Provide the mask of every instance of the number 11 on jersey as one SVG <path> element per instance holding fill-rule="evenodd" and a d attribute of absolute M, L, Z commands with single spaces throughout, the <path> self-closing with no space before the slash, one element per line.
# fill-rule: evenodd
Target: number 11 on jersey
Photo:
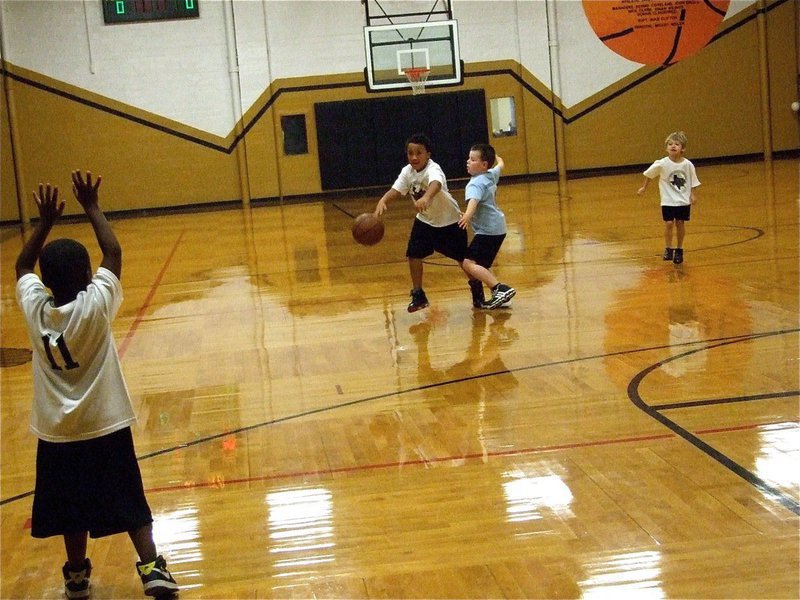
<path fill-rule="evenodd" d="M 60 355 L 63 361 L 64 367 L 68 370 L 78 368 L 80 364 L 74 361 L 70 353 L 63 335 L 61 333 L 55 340 Z M 52 351 L 52 347 L 51 343 L 52 339 L 49 334 L 42 335 L 42 340 L 44 344 L 45 351 L 51 365 L 54 370 L 63 370 L 61 366 L 57 363 Z"/>

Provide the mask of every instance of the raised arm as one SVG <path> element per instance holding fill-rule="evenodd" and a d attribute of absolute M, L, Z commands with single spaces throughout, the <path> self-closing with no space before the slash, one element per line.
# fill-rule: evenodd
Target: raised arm
<path fill-rule="evenodd" d="M 92 173 L 87 171 L 85 181 L 80 171 L 72 171 L 72 178 L 74 195 L 84 210 L 94 230 L 98 243 L 103 255 L 100 265 L 115 274 L 117 278 L 121 278 L 122 254 L 122 249 L 112 229 L 98 203 L 98 189 L 102 180 L 100 176 L 92 184 Z"/>
<path fill-rule="evenodd" d="M 498 155 L 496 155 L 496 159 L 495 166 L 499 168 L 502 172 L 505 168 L 505 163 L 503 159 Z"/>
<path fill-rule="evenodd" d="M 31 236 L 24 245 L 18 257 L 15 267 L 17 280 L 29 273 L 34 272 L 34 268 L 46 240 L 54 224 L 64 211 L 65 201 L 58 202 L 58 187 L 52 187 L 48 182 L 46 186 L 39 183 L 38 194 L 34 190 L 33 197 L 39 211 L 40 218 Z"/>

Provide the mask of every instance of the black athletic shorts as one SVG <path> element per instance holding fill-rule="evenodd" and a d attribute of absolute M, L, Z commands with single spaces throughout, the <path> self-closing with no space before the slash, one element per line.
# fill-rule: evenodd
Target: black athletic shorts
<path fill-rule="evenodd" d="M 434 227 L 415 218 L 409 238 L 406 254 L 407 258 L 423 259 L 436 251 L 460 263 L 465 258 L 467 247 L 467 232 L 459 227 L 457 223 L 442 227 Z"/>
<path fill-rule="evenodd" d="M 661 207 L 663 221 L 667 222 L 675 220 L 684 221 L 690 221 L 690 213 L 691 205 L 673 206 L 662 206 Z"/>
<path fill-rule="evenodd" d="M 473 238 L 468 247 L 466 258 L 470 259 L 479 265 L 487 269 L 490 269 L 507 234 L 494 235 L 476 234 Z"/>
<path fill-rule="evenodd" d="M 135 453 L 130 426 L 116 432 L 97 438 L 73 442 L 55 443 L 39 440 L 36 461 L 36 480 L 32 516 L 32 537 L 39 538 L 88 531 L 93 539 L 137 529 L 152 522 L 152 515 L 144 494 L 142 479 Z"/>

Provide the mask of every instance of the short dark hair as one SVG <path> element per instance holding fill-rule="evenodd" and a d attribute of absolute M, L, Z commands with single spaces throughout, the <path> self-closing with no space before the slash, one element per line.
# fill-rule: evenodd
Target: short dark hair
<path fill-rule="evenodd" d="M 84 289 L 87 283 L 87 273 L 90 269 L 90 259 L 87 249 L 77 241 L 65 238 L 54 240 L 45 245 L 39 257 L 39 265 L 42 276 L 42 281 L 56 296 L 74 293 Z"/>
<path fill-rule="evenodd" d="M 406 147 L 407 149 L 409 144 L 416 144 L 424 146 L 426 148 L 427 152 L 432 153 L 432 145 L 431 141 L 427 135 L 423 133 L 415 133 L 408 138 L 406 142 Z"/>
<path fill-rule="evenodd" d="M 482 143 L 477 143 L 472 146 L 469 150 L 480 152 L 481 159 L 487 162 L 490 168 L 494 165 L 496 158 L 496 152 L 494 148 L 490 144 Z"/>

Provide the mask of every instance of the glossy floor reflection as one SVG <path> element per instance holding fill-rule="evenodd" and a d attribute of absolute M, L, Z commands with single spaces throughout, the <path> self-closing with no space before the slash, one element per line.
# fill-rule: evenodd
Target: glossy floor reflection
<path fill-rule="evenodd" d="M 409 280 L 404 251 L 413 212 L 400 202 L 386 215 L 386 237 L 372 249 L 355 245 L 350 235 L 351 217 L 372 208 L 377 197 L 113 221 L 125 251 L 123 282 L 127 299 L 113 328 L 139 420 L 134 432 L 158 542 L 187 598 L 464 598 L 796 598 L 800 593 L 798 572 L 800 339 L 798 311 L 798 161 L 702 166 L 703 192 L 687 227 L 685 264 L 662 262 L 663 239 L 657 195 L 636 196 L 639 174 L 579 179 L 560 190 L 555 182 L 500 183 L 500 198 L 510 229 L 494 270 L 519 291 L 509 308 L 474 311 L 464 276 L 453 262 L 435 255 L 425 264 L 425 287 L 432 306 L 407 314 Z M 2 243 L 2 530 L 0 534 L 0 598 L 60 598 L 61 540 L 32 540 L 29 527 L 36 441 L 27 430 L 31 389 L 29 347 L 14 300 L 13 266 L 22 237 L 6 230 Z M 94 598 L 143 598 L 133 567 L 136 557 L 125 535 L 90 541 Z M 88 224 L 59 224 L 58 237 L 75 237 L 95 249 Z"/>

